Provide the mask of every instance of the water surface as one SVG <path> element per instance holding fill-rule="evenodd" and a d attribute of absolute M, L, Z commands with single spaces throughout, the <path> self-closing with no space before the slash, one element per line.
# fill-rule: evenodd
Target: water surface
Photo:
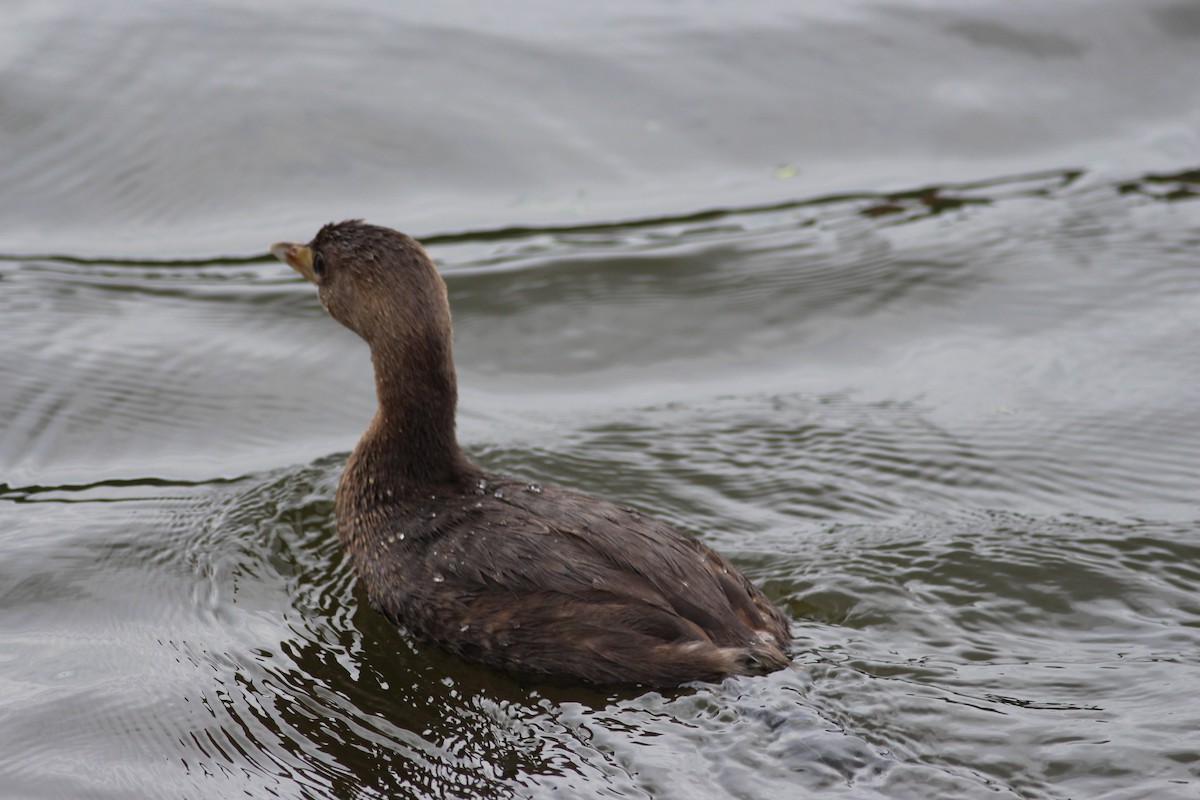
<path fill-rule="evenodd" d="M 15 5 L 0 26 L 0 314 L 7 340 L 0 352 L 0 792 L 7 797 L 517 797 L 1191 798 L 1200 786 L 1200 603 L 1200 269 L 1200 89 L 1200 14 L 1188 3 L 618 3 L 585 10 L 529 1 L 505 12 L 469 2 L 416 11 L 365 1 L 350 5 L 128 3 L 106 14 L 74 2 Z M 334 538 L 330 503 L 343 460 L 374 408 L 366 347 L 325 316 L 308 285 L 264 253 L 271 240 L 309 237 L 324 221 L 361 216 L 423 237 L 446 277 L 454 307 L 463 446 L 485 466 L 619 498 L 693 531 L 737 562 L 794 619 L 796 669 L 664 693 L 543 686 L 460 663 L 399 633 L 371 610 Z"/>

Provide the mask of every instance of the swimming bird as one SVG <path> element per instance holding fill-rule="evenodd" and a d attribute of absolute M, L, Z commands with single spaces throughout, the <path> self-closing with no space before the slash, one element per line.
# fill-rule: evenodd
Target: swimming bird
<path fill-rule="evenodd" d="M 270 251 L 314 284 L 325 311 L 368 343 L 374 370 L 378 409 L 347 462 L 335 496 L 336 528 L 372 606 L 400 627 L 463 658 L 519 674 L 564 681 L 665 687 L 781 668 L 789 663 L 788 619 L 740 571 L 698 539 L 638 510 L 578 491 L 487 472 L 465 456 L 456 438 L 457 379 L 452 356 L 451 314 L 445 284 L 425 250 L 413 238 L 394 230 L 353 220 L 323 226 L 309 244 L 277 243 Z"/>

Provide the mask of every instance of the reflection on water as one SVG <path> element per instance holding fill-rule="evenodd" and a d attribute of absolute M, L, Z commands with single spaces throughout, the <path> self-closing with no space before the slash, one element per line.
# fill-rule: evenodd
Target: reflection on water
<path fill-rule="evenodd" d="M 1197 65 L 1195 10 L 1183 5 L 936 5 L 620 4 L 573 12 L 529 2 L 512 11 L 396 10 L 361 2 L 241 11 L 136 3 L 101 19 L 71 2 L 19 8 L 1 24 L 0 313 L 9 346 L 0 349 L 0 780 L 8 797 L 978 797 L 1193 797 L 1200 782 L 1196 668 L 1200 660 L 1199 407 L 1200 229 L 1196 87 L 1177 78 Z M 794 670 L 665 693 L 547 686 L 463 664 L 413 640 L 371 610 L 333 536 L 330 502 L 343 460 L 373 409 L 369 358 L 360 341 L 327 319 L 308 286 L 262 253 L 268 241 L 311 235 L 319 222 L 361 215 L 422 234 L 447 278 L 455 315 L 464 444 L 487 467 L 618 497 L 693 531 L 730 556 L 790 614 L 797 639 Z"/>

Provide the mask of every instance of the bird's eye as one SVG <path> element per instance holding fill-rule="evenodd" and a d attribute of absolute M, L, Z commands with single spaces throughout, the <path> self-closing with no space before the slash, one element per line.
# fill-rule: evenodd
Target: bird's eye
<path fill-rule="evenodd" d="M 314 275 L 318 277 L 324 277 L 326 270 L 325 262 L 323 256 L 320 252 L 316 252 L 313 257 L 312 268 Z"/>

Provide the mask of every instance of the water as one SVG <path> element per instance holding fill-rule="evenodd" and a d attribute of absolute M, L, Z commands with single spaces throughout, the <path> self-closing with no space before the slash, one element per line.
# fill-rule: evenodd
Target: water
<path fill-rule="evenodd" d="M 1200 795 L 1200 457 L 1200 133 L 1200 14 L 1191 3 L 611 3 L 591 10 L 530 1 L 502 11 L 465 1 L 416 11 L 364 0 L 351 6 L 128 3 L 105 11 L 74 2 L 10 5 L 0 27 L 0 522 L 0 795 L 9 798 L 251 797 L 1192 798 Z M 487 467 L 612 496 L 692 530 L 740 564 L 794 619 L 797 669 L 664 693 L 542 686 L 460 663 L 401 634 L 371 610 L 333 536 L 330 502 L 343 459 L 373 410 L 369 360 L 362 343 L 324 316 L 309 286 L 264 253 L 271 240 L 309 238 L 321 223 L 354 215 L 423 237 L 447 278 L 455 317 L 463 445 Z"/>

